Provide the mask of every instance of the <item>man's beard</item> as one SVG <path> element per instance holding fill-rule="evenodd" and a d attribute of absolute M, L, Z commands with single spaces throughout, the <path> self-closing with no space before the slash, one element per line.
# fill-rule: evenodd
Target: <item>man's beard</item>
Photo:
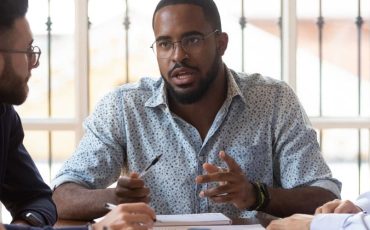
<path fill-rule="evenodd" d="M 214 59 L 210 69 L 206 74 L 206 78 L 204 79 L 200 79 L 199 85 L 196 89 L 191 91 L 192 92 L 184 92 L 186 93 L 177 92 L 173 86 L 167 81 L 163 75 L 162 74 L 162 78 L 165 82 L 165 86 L 167 90 L 169 98 L 170 97 L 176 101 L 181 104 L 191 104 L 196 102 L 200 100 L 209 89 L 209 88 L 212 84 L 216 78 L 218 74 L 221 61 L 220 57 L 216 55 Z M 176 63 L 176 64 L 173 69 L 177 68 L 178 67 L 185 67 L 193 69 L 195 68 L 190 66 L 185 63 Z"/>
<path fill-rule="evenodd" d="M 11 58 L 7 55 L 4 55 L 4 68 L 2 73 L 0 73 L 0 103 L 4 103 L 8 104 L 19 105 L 23 103 L 26 99 L 28 94 L 28 88 L 26 80 L 21 76 L 17 74 L 12 66 Z"/>

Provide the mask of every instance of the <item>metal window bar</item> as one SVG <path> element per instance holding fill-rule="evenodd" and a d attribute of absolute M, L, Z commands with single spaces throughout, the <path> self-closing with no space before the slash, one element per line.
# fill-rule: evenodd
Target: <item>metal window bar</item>
<path fill-rule="evenodd" d="M 361 56 L 362 42 L 362 30 L 363 20 L 361 14 L 361 0 L 358 0 L 358 14 L 355 22 L 357 29 L 357 58 L 358 78 L 358 115 L 360 118 L 361 114 L 361 95 L 362 77 L 361 68 L 362 60 Z M 359 180 L 358 186 L 358 190 L 360 194 L 361 192 L 361 168 L 362 164 L 361 149 L 361 131 L 359 128 L 358 133 L 358 154 L 357 158 L 358 162 L 358 182 Z"/>
<path fill-rule="evenodd" d="M 242 45 L 241 54 L 241 71 L 244 72 L 245 70 L 245 40 L 244 42 L 245 34 L 245 29 L 247 22 L 247 20 L 245 16 L 244 1 L 245 0 L 241 0 L 241 16 L 239 22 L 239 23 L 241 27 L 241 47 Z"/>
<path fill-rule="evenodd" d="M 129 9 L 129 5 L 128 0 L 125 0 L 125 7 L 126 5 L 125 12 L 124 20 L 123 24 L 125 29 L 125 55 L 126 61 L 125 59 L 126 73 L 125 82 L 128 83 L 129 83 L 129 45 L 129 32 L 130 26 Z"/>
<path fill-rule="evenodd" d="M 323 1 L 319 0 L 319 15 L 317 19 L 317 23 L 316 23 L 318 30 L 318 44 L 319 64 L 319 115 L 321 118 L 323 114 L 322 111 L 322 99 L 323 83 L 322 70 L 323 62 L 322 64 L 323 56 L 323 51 L 322 47 L 323 39 L 323 35 L 324 19 L 322 15 L 322 2 Z M 322 153 L 323 136 L 323 132 L 321 128 L 319 131 L 319 140 L 321 151 Z"/>
<path fill-rule="evenodd" d="M 48 118 L 52 118 L 52 112 L 51 105 L 52 107 L 51 100 L 51 93 L 52 87 L 51 83 L 52 75 L 51 67 L 52 69 L 51 63 L 52 47 L 51 49 L 52 37 L 52 32 L 51 34 L 52 28 L 52 24 L 50 8 L 51 8 L 50 1 L 51 0 L 48 0 L 48 16 L 46 24 L 47 28 L 46 27 L 47 33 L 47 51 L 48 77 L 47 75 L 48 83 L 47 93 L 48 97 L 47 99 L 48 107 Z M 51 178 L 52 158 L 52 132 L 48 130 L 48 161 L 49 179 L 51 182 Z"/>

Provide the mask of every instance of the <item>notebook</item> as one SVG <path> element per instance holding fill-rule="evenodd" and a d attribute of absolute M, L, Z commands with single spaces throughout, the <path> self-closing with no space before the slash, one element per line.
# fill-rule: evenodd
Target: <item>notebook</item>
<path fill-rule="evenodd" d="M 169 215 L 158 215 L 156 216 L 157 220 L 154 225 L 155 226 L 201 226 L 224 225 L 230 225 L 231 223 L 231 219 L 221 213 L 202 213 L 198 214 L 191 214 Z"/>

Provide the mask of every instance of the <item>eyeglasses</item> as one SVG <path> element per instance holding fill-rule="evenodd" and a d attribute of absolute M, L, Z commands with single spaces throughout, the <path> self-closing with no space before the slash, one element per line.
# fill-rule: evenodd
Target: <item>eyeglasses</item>
<path fill-rule="evenodd" d="M 160 39 L 156 41 L 152 44 L 150 48 L 151 48 L 156 56 L 161 59 L 166 59 L 171 57 L 175 49 L 175 44 L 178 43 L 184 51 L 188 54 L 194 54 L 199 53 L 202 49 L 203 48 L 205 39 L 209 37 L 214 33 L 218 34 L 220 30 L 216 30 L 214 31 L 209 33 L 205 35 L 201 34 L 195 34 L 183 37 L 181 40 L 173 42 L 171 40 L 165 39 Z"/>
<path fill-rule="evenodd" d="M 32 46 L 27 50 L 22 50 L 4 49 L 0 49 L 0 52 L 9 53 L 17 53 L 26 54 L 28 58 L 29 63 L 31 68 L 36 68 L 39 64 L 39 59 L 41 55 L 41 49 L 37 46 Z"/>

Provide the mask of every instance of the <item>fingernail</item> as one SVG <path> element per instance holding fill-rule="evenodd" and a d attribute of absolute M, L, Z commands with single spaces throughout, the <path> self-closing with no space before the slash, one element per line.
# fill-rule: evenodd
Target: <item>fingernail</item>
<path fill-rule="evenodd" d="M 203 198 L 204 196 L 204 192 L 203 191 L 199 193 L 199 197 Z"/>

